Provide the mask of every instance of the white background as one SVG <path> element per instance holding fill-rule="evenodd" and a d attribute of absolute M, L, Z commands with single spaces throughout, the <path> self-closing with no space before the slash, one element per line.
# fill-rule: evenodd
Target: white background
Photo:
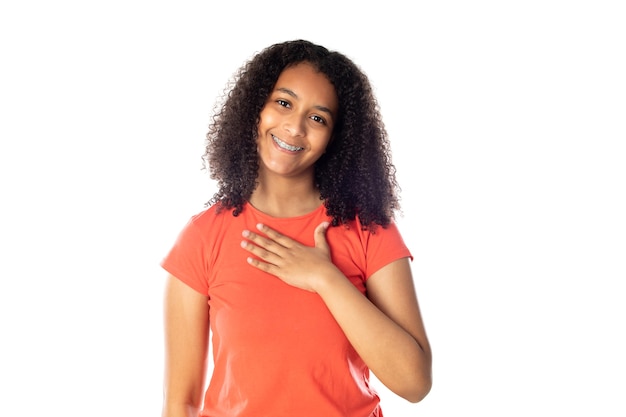
<path fill-rule="evenodd" d="M 345 53 L 365 70 L 375 87 L 390 136 L 403 194 L 404 215 L 398 221 L 413 254 L 417 290 L 434 353 L 434 389 L 424 401 L 413 405 L 396 398 L 378 384 L 386 416 L 543 416 L 566 415 L 624 416 L 625 360 L 623 282 L 626 277 L 625 61 L 626 17 L 615 1 L 496 1 L 382 2 L 176 2 L 118 1 L 6 1 L 0 7 L 0 252 L 2 279 L 0 286 L 0 415 L 155 416 L 160 414 L 162 363 L 161 301 L 164 275 L 158 264 L 189 216 L 202 209 L 214 190 L 199 160 L 213 103 L 234 71 L 253 54 L 275 42 L 302 37 Z"/>

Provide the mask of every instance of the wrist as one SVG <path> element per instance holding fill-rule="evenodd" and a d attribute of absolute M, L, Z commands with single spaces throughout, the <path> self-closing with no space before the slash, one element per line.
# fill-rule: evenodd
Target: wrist
<path fill-rule="evenodd" d="M 316 293 L 322 296 L 327 293 L 333 290 L 337 285 L 343 281 L 347 281 L 347 279 L 343 273 L 333 264 L 330 264 L 328 268 L 323 270 L 319 275 L 318 279 L 315 281 L 314 290 Z"/>

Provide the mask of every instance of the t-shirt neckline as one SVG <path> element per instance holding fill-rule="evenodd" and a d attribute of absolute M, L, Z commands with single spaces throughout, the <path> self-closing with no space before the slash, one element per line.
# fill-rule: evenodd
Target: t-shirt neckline
<path fill-rule="evenodd" d="M 244 209 L 249 209 L 257 215 L 261 217 L 265 218 L 274 222 L 289 221 L 293 221 L 318 216 L 322 211 L 325 215 L 325 205 L 322 203 L 315 209 L 307 213 L 301 215 L 290 217 L 276 217 L 268 214 L 258 209 L 248 202 L 246 202 Z"/>

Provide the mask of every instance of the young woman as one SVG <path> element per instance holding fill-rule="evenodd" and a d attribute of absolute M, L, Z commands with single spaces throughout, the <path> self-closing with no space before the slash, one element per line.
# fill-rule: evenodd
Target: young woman
<path fill-rule="evenodd" d="M 394 213 L 399 207 L 396 182 L 388 141 L 368 79 L 351 60 L 339 53 L 303 40 L 274 44 L 258 54 L 241 68 L 208 130 L 205 159 L 218 189 L 205 210 L 192 217 L 162 264 L 168 275 L 165 299 L 166 354 L 163 416 L 266 417 L 367 417 L 382 416 L 379 398 L 369 384 L 369 370 L 392 391 L 414 403 L 423 399 L 431 388 L 431 353 L 417 301 L 409 262 L 411 256 L 394 222 Z M 210 339 L 214 364 L 206 392 L 205 385 Z"/>

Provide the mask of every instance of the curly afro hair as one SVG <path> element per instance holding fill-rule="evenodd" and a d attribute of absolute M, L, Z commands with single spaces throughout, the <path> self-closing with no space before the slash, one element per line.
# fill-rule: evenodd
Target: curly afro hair
<path fill-rule="evenodd" d="M 339 116 L 328 148 L 315 165 L 315 180 L 333 226 L 346 225 L 357 218 L 362 228 L 373 230 L 376 225 L 388 226 L 399 207 L 398 187 L 387 135 L 372 88 L 366 75 L 345 55 L 304 40 L 295 40 L 272 45 L 254 56 L 235 73 L 209 126 L 203 159 L 212 179 L 217 181 L 218 190 L 206 205 L 219 204 L 221 209 L 230 209 L 235 217 L 240 213 L 256 187 L 259 164 L 256 144 L 259 115 L 280 74 L 286 68 L 305 61 L 325 75 L 335 88 L 339 106 Z"/>

